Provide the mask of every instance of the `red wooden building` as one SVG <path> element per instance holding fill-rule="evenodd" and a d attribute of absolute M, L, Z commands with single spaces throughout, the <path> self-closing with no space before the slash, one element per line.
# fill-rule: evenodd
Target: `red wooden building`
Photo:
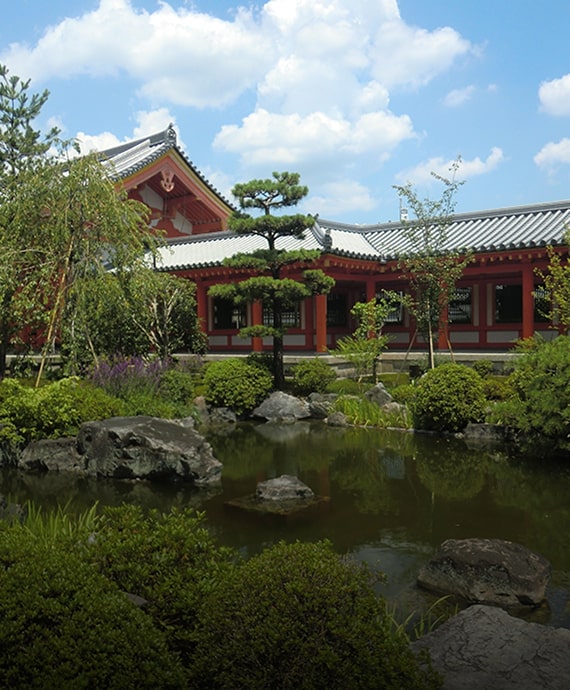
<path fill-rule="evenodd" d="M 261 323 L 270 316 L 264 313 L 263 304 L 255 303 L 242 308 L 208 297 L 208 288 L 216 283 L 239 280 L 246 275 L 222 266 L 225 257 L 267 246 L 262 238 L 232 234 L 227 228 L 234 207 L 200 173 L 179 148 L 172 127 L 163 132 L 103 152 L 131 196 L 150 206 L 153 227 L 164 229 L 168 242 L 156 267 L 188 278 L 196 283 L 199 316 L 207 334 L 210 352 L 247 352 L 271 347 L 271 342 L 239 338 L 239 327 Z M 456 215 L 448 229 L 448 249 L 470 249 L 475 257 L 458 283 L 455 300 L 450 304 L 448 334 L 440 334 L 442 348 L 448 337 L 454 351 L 497 351 L 510 349 L 516 340 L 541 332 L 547 338 L 556 332 L 540 312 L 540 282 L 535 269 L 545 270 L 548 266 L 547 245 L 566 251 L 563 243 L 565 230 L 570 226 L 570 200 Z M 289 328 L 284 340 L 286 352 L 324 352 L 354 328 L 349 312 L 354 302 L 368 300 L 385 290 L 406 291 L 407 286 L 398 267 L 398 257 L 408 249 L 400 221 L 362 226 L 318 219 L 303 240 L 283 239 L 278 247 L 317 249 L 323 252 L 317 266 L 337 281 L 330 295 L 310 298 L 283 317 Z M 415 327 L 406 309 L 394 310 L 383 331 L 391 336 L 389 348 L 404 350 L 412 345 L 422 348 L 421 339 L 414 339 Z M 301 268 L 290 267 L 289 276 L 300 279 Z"/>

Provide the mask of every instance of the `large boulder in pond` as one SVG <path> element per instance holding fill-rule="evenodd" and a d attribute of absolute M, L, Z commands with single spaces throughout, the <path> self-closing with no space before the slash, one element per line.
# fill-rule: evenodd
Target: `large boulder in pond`
<path fill-rule="evenodd" d="M 442 594 L 451 594 L 471 603 L 489 604 L 505 608 L 514 608 L 540 605 L 545 599 L 547 585 L 550 579 L 551 567 L 548 560 L 523 546 L 512 542 L 498 539 L 450 539 L 443 542 L 434 557 L 420 569 L 417 580 L 420 586 Z"/>
<path fill-rule="evenodd" d="M 31 442 L 23 449 L 19 457 L 17 465 L 19 469 L 30 472 L 71 472 L 75 474 L 86 474 L 85 458 L 78 452 L 76 438 L 57 438 L 55 439 L 43 439 Z"/>
<path fill-rule="evenodd" d="M 197 486 L 204 486 L 220 482 L 222 465 L 213 455 L 210 444 L 189 424 L 182 420 L 177 421 L 150 417 L 115 417 L 102 421 L 84 423 L 79 430 L 77 445 L 79 451 L 85 458 L 85 467 L 88 474 L 101 477 L 157 480 L 177 479 L 191 482 Z"/>
<path fill-rule="evenodd" d="M 417 653 L 425 648 L 429 652 L 433 668 L 443 676 L 443 690 L 555 690 L 564 690 L 569 687 L 570 669 L 570 630 L 560 629 L 521 620 L 496 607 L 474 605 L 453 617 L 436 629 L 412 643 L 412 649 Z"/>
<path fill-rule="evenodd" d="M 293 422 L 299 419 L 307 418 L 311 416 L 309 405 L 306 401 L 281 391 L 274 392 L 257 407 L 253 410 L 252 415 L 258 418 L 264 418 L 268 421 L 278 421 Z"/>

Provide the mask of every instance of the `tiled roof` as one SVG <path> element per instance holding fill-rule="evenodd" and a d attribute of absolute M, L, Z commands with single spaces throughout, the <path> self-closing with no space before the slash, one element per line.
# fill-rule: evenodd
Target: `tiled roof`
<path fill-rule="evenodd" d="M 444 250 L 472 250 L 479 253 L 484 252 L 537 247 L 562 244 L 566 228 L 570 228 L 570 201 L 500 209 L 455 215 L 446 232 L 448 240 Z M 398 222 L 362 226 L 345 224 L 327 220 L 317 219 L 314 227 L 307 231 L 304 241 L 287 238 L 278 241 L 278 249 L 320 249 L 329 253 L 354 258 L 377 260 L 381 259 L 390 260 L 409 252 L 411 248 L 402 224 Z M 207 234 L 174 242 L 162 250 L 162 267 L 167 270 L 212 266 L 221 264 L 225 258 L 240 252 L 248 253 L 268 246 L 262 238 L 252 235 L 237 235 L 230 232 Z"/>

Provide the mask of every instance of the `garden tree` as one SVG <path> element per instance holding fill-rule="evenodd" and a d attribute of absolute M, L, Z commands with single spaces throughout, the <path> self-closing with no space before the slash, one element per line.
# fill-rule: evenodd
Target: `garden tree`
<path fill-rule="evenodd" d="M 283 312 L 292 309 L 304 298 L 319 294 L 328 294 L 335 282 L 321 270 L 303 270 L 303 282 L 282 276 L 283 269 L 290 265 L 307 266 L 319 257 L 320 251 L 300 250 L 286 251 L 277 247 L 279 238 L 303 239 L 306 228 L 311 227 L 314 221 L 310 216 L 300 214 L 290 215 L 272 215 L 273 211 L 296 205 L 308 192 L 308 188 L 299 184 L 300 174 L 285 172 L 274 172 L 271 179 L 254 179 L 247 183 L 235 185 L 232 192 L 239 202 L 242 212 L 235 215 L 230 221 L 230 229 L 239 234 L 258 235 L 266 240 L 267 248 L 255 251 L 249 254 L 239 253 L 223 262 L 228 266 L 249 271 L 255 275 L 236 283 L 215 285 L 209 291 L 210 295 L 218 298 L 231 299 L 236 305 L 261 300 L 271 314 L 271 323 L 267 325 L 256 325 L 241 329 L 240 334 L 244 337 L 273 337 L 273 374 L 275 387 L 281 389 L 284 383 L 283 362 L 283 337 L 286 330 L 283 323 Z M 262 216 L 252 217 L 244 211 L 251 208 L 262 210 Z"/>
<path fill-rule="evenodd" d="M 359 384 L 365 376 L 371 375 L 375 379 L 377 358 L 386 347 L 390 337 L 381 333 L 387 317 L 401 301 L 400 295 L 394 292 L 387 291 L 379 298 L 374 298 L 367 302 L 356 302 L 350 312 L 357 322 L 357 326 L 353 333 L 340 339 L 335 349 L 332 353 L 345 359 L 354 366 Z"/>
<path fill-rule="evenodd" d="M 447 308 L 455 293 L 457 281 L 472 258 L 469 252 L 462 253 L 448 248 L 448 232 L 455 206 L 455 196 L 458 189 L 463 183 L 456 180 L 456 175 L 462 160 L 458 157 L 451 167 L 451 179 L 444 177 L 432 172 L 432 176 L 445 186 L 440 199 L 421 199 L 411 184 L 393 186 L 398 194 L 412 212 L 414 218 L 403 223 L 405 236 L 409 244 L 409 252 L 400 258 L 399 265 L 409 283 L 412 292 L 406 297 L 405 304 L 416 320 L 417 328 L 428 344 L 429 367 L 434 369 L 434 336 L 447 320 Z"/>
<path fill-rule="evenodd" d="M 22 176 L 49 163 L 49 150 L 58 141 L 59 129 L 53 128 L 44 135 L 33 127 L 33 122 L 40 114 L 50 93 L 46 90 L 39 94 L 29 94 L 30 80 L 22 81 L 18 76 L 10 75 L 7 68 L 0 64 L 0 379 L 5 373 L 8 348 L 18 329 L 17 309 L 14 304 L 15 295 L 22 292 L 22 278 L 34 263 L 34 250 L 42 241 L 36 241 L 34 226 L 16 229 L 14 225 L 14 204 L 18 202 L 21 189 Z"/>
<path fill-rule="evenodd" d="M 73 323 L 62 323 L 62 343 L 66 361 L 81 370 L 98 361 L 100 356 L 108 357 L 143 355 L 156 352 L 162 359 L 169 359 L 176 351 L 205 352 L 205 338 L 198 325 L 194 282 L 166 273 L 158 272 L 142 264 L 138 264 L 126 270 L 108 272 L 83 279 L 81 292 L 77 296 L 77 301 L 80 305 Z"/>
<path fill-rule="evenodd" d="M 14 204 L 13 227 L 17 236 L 23 236 L 33 227 L 37 250 L 33 266 L 28 266 L 24 260 L 26 283 L 34 282 L 34 291 L 28 291 L 24 312 L 40 314 L 44 317 L 44 355 L 38 376 L 39 381 L 47 352 L 64 335 L 70 338 L 67 349 L 72 371 L 74 363 L 74 339 L 89 325 L 82 316 L 85 303 L 85 291 L 92 289 L 93 279 L 102 276 L 111 268 L 118 273 L 125 271 L 143 260 L 146 251 L 153 251 L 160 240 L 147 226 L 148 210 L 144 204 L 128 199 L 124 190 L 117 189 L 108 169 L 93 154 L 54 162 L 37 170 L 30 171 L 23 176 L 18 197 Z M 89 341 L 91 335 L 88 331 L 81 334 Z"/>
<path fill-rule="evenodd" d="M 544 315 L 558 328 L 561 333 L 568 335 L 570 328 L 570 263 L 568 258 L 564 259 L 553 247 L 548 247 L 549 264 L 547 272 L 535 271 L 542 280 L 549 299 L 549 307 L 544 310 Z M 565 234 L 565 244 L 570 247 L 570 227 Z M 535 294 L 535 299 L 543 296 Z"/>

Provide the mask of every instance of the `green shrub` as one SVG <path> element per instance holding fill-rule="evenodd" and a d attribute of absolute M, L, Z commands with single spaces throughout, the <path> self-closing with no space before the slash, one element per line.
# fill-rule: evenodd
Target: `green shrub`
<path fill-rule="evenodd" d="M 327 386 L 334 381 L 337 377 L 336 371 L 320 358 L 314 358 L 297 363 L 293 368 L 293 389 L 296 395 L 308 395 L 313 392 L 323 393 L 327 390 Z"/>
<path fill-rule="evenodd" d="M 120 401 L 87 382 L 82 382 L 75 378 L 67 378 L 36 388 L 24 385 L 13 379 L 5 379 L 0 382 L 0 421 L 7 425 L 3 435 L 12 434 L 12 440 L 22 442 L 40 438 L 74 435 L 82 422 L 108 418 L 122 414 L 123 407 Z"/>
<path fill-rule="evenodd" d="M 490 360 L 485 359 L 481 359 L 475 361 L 471 367 L 484 379 L 491 375 L 493 371 L 494 365 Z"/>
<path fill-rule="evenodd" d="M 560 336 L 549 342 L 533 340 L 522 344 L 520 358 L 516 361 L 514 370 L 507 381 L 514 391 L 514 396 L 504 403 L 499 403 L 493 413 L 495 420 L 516 427 L 531 437 L 544 437 L 554 440 L 562 445 L 568 441 L 570 430 L 570 337 Z"/>
<path fill-rule="evenodd" d="M 211 590 L 229 567 L 234 555 L 231 550 L 216 545 L 212 536 L 203 524 L 203 514 L 197 514 L 191 509 L 180 510 L 174 509 L 165 515 L 154 510 L 145 515 L 139 506 L 123 505 L 116 508 L 106 508 L 97 522 L 96 536 L 90 549 L 90 560 L 100 573 L 113 582 L 122 590 L 138 595 L 150 601 L 144 611 L 154 619 L 156 626 L 166 632 L 168 644 L 186 663 L 192 650 L 197 611 L 207 593 Z"/>
<path fill-rule="evenodd" d="M 106 580 L 69 548 L 69 542 L 45 542 L 37 539 L 18 523 L 9 527 L 0 526 L 0 591 L 0 687 L 51 690 L 63 688 L 123 689 L 128 688 L 184 688 L 184 675 L 176 656 L 169 652 L 163 634 L 153 626 L 150 618 L 133 604 L 116 586 Z"/>
<path fill-rule="evenodd" d="M 401 404 L 409 405 L 413 399 L 415 395 L 416 391 L 416 386 L 411 384 L 403 384 L 395 387 L 389 390 L 390 393 L 395 401 Z"/>
<path fill-rule="evenodd" d="M 479 422 L 485 417 L 485 398 L 481 377 L 472 369 L 466 366 L 447 362 L 427 372 L 416 384 L 416 392 L 410 404 L 415 428 L 439 431 L 456 432 L 461 431 L 470 422 Z"/>
<path fill-rule="evenodd" d="M 213 362 L 207 366 L 204 378 L 204 383 L 206 387 L 206 401 L 213 406 L 226 407 L 232 408 L 238 415 L 250 412 L 267 396 L 272 389 L 273 383 L 272 378 L 268 371 L 256 365 L 248 364 L 245 360 L 237 358 L 229 358 L 229 359 Z"/>
<path fill-rule="evenodd" d="M 214 689 L 290 689 L 305 688 L 330 690 L 352 688 L 432 688 L 440 686 L 434 674 L 420 669 L 404 635 L 396 633 L 383 599 L 377 596 L 368 570 L 336 555 L 328 543 L 297 543 L 289 545 L 282 542 L 236 568 L 213 592 L 202 608 L 192 676 L 192 687 Z"/>
<path fill-rule="evenodd" d="M 483 380 L 483 388 L 485 396 L 489 401 L 503 401 L 514 395 L 514 390 L 508 379 L 502 376 L 490 376 Z"/>

